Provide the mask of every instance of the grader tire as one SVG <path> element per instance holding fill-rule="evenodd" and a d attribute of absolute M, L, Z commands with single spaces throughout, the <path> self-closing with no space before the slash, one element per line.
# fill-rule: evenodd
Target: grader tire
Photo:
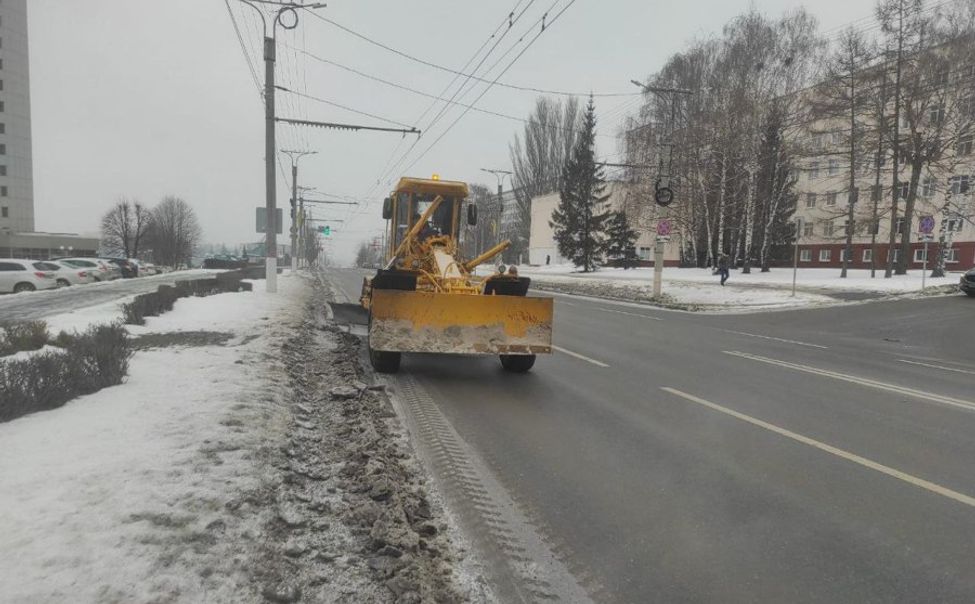
<path fill-rule="evenodd" d="M 500 361 L 503 368 L 507 371 L 514 373 L 527 373 L 533 366 L 536 359 L 536 355 L 514 355 L 500 354 Z"/>

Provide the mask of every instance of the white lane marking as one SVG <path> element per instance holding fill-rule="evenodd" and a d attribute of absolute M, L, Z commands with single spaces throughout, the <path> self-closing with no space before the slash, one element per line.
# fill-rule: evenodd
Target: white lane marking
<path fill-rule="evenodd" d="M 828 346 L 814 344 L 793 340 L 781 338 L 731 330 L 721 330 L 728 333 L 775 341 L 820 349 L 828 349 Z"/>
<path fill-rule="evenodd" d="M 899 359 L 899 362 L 927 367 L 945 371 L 949 371 L 973 375 L 975 375 L 975 371 L 944 366 L 902 359 Z"/>
<path fill-rule="evenodd" d="M 602 362 L 583 355 L 555 345 L 551 348 L 565 354 L 569 355 L 588 362 L 603 368 L 607 368 L 610 366 L 607 364 Z"/>
<path fill-rule="evenodd" d="M 663 318 L 643 314 L 617 310 L 595 307 L 595 309 L 603 312 L 612 313 L 642 318 L 651 320 L 655 320 L 659 321 Z"/>
<path fill-rule="evenodd" d="M 579 305 L 563 301 L 560 300 L 557 304 L 567 306 L 571 307 L 575 307 Z"/>
<path fill-rule="evenodd" d="M 955 398 L 882 382 L 800 364 L 787 362 L 736 351 L 721 351 L 726 354 L 792 369 L 878 389 L 910 396 L 924 400 L 957 407 L 971 411 L 975 411 L 975 402 Z"/>
<path fill-rule="evenodd" d="M 975 498 L 860 456 L 855 454 L 753 417 L 669 387 L 662 387 L 663 390 L 686 400 L 693 402 L 775 433 L 892 477 L 971 507 L 975 507 Z"/>

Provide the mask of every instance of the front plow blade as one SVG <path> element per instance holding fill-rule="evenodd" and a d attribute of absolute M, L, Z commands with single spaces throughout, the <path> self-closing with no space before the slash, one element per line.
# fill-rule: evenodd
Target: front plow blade
<path fill-rule="evenodd" d="M 370 349 L 382 351 L 450 353 L 467 354 L 534 354 L 551 352 L 553 302 L 551 298 L 541 298 L 495 295 L 465 295 L 395 290 L 372 290 L 369 343 Z"/>

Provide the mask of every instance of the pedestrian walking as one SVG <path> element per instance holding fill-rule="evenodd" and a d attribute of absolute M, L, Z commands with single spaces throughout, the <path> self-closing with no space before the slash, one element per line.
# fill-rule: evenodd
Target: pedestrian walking
<path fill-rule="evenodd" d="M 721 254 L 718 260 L 718 272 L 720 276 L 720 284 L 724 286 L 729 277 L 729 266 L 730 262 L 729 257 L 725 254 Z"/>

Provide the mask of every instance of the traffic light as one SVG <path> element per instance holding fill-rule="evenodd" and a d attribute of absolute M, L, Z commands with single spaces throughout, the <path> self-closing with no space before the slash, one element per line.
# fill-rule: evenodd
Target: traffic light
<path fill-rule="evenodd" d="M 331 229 L 329 225 L 325 225 L 325 226 L 320 227 L 320 231 L 323 236 L 329 236 L 331 233 Z"/>

